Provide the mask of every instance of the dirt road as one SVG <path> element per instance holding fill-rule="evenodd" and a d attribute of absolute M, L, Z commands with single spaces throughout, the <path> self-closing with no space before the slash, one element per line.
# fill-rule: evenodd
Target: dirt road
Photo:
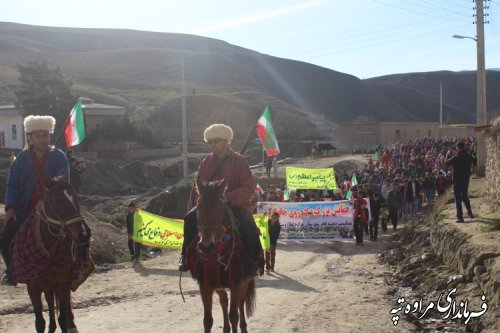
<path fill-rule="evenodd" d="M 406 332 L 415 329 L 409 322 L 401 321 L 394 327 L 389 313 L 395 304 L 385 296 L 389 288 L 383 280 L 389 273 L 387 267 L 378 263 L 377 253 L 390 243 L 390 230 L 388 235 L 382 235 L 377 242 L 367 242 L 361 247 L 349 242 L 298 243 L 278 244 L 276 271 L 257 279 L 257 307 L 255 315 L 248 322 L 250 332 Z M 161 256 L 134 266 L 130 264 L 120 264 L 113 269 L 95 274 L 74 294 L 76 322 L 80 332 L 199 332 L 203 330 L 203 310 L 196 283 L 184 272 L 182 284 L 186 302 L 182 301 L 179 291 L 179 275 L 176 269 L 178 251 L 165 251 Z M 0 331 L 12 333 L 34 332 L 34 319 L 26 289 L 22 286 L 15 288 L 0 287 Z M 218 302 L 214 299 L 214 332 L 222 331 L 222 316 Z"/>

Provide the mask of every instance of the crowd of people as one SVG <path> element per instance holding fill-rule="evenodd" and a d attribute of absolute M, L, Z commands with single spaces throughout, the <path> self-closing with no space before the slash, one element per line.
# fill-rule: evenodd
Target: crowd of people
<path fill-rule="evenodd" d="M 337 190 L 286 189 L 285 184 L 273 185 L 269 184 L 267 189 L 257 190 L 253 198 L 254 208 L 261 201 L 292 202 L 353 200 L 354 208 L 354 233 L 357 244 L 363 244 L 363 234 L 373 241 L 377 241 L 379 220 L 381 221 L 383 232 L 387 232 L 387 223 L 391 223 L 395 231 L 399 222 L 405 223 L 411 218 L 415 217 L 424 205 L 432 204 L 437 196 L 443 195 L 448 187 L 453 184 L 455 197 L 457 204 L 457 222 L 464 222 L 461 204 L 462 200 L 467 208 L 469 218 L 474 218 L 467 195 L 468 181 L 470 174 L 477 171 L 476 141 L 474 137 L 446 138 L 423 137 L 408 141 L 378 146 L 374 158 L 370 157 L 368 163 L 361 169 L 336 173 Z M 459 162 L 460 166 L 455 163 L 463 155 L 464 160 Z"/>

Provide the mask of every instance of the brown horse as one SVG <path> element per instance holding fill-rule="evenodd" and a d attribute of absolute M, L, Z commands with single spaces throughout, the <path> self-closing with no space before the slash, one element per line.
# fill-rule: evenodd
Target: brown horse
<path fill-rule="evenodd" d="M 11 264 L 13 274 L 19 282 L 26 283 L 28 292 L 35 312 L 35 326 L 38 333 L 45 332 L 45 321 L 42 313 L 43 307 L 41 297 L 43 291 L 49 308 L 49 332 L 55 332 L 56 326 L 53 300 L 57 301 L 59 313 L 58 321 L 62 332 L 78 332 L 75 325 L 71 304 L 71 291 L 76 289 L 90 274 L 93 270 L 93 264 L 90 258 L 88 245 L 90 238 L 90 230 L 80 213 L 79 199 L 74 188 L 65 181 L 62 177 L 51 179 L 45 174 L 41 176 L 40 182 L 44 189 L 44 195 L 31 218 L 24 222 L 14 242 L 14 247 Z M 30 252 L 30 257 L 38 257 L 35 262 L 23 262 L 21 258 Z M 19 243 L 18 237 L 26 237 L 22 241 L 33 245 Z M 28 241 L 33 235 L 34 241 Z M 34 270 L 36 275 L 30 275 Z"/>
<path fill-rule="evenodd" d="M 229 222 L 224 225 L 225 211 L 230 210 L 223 200 L 223 195 L 227 184 L 225 180 L 216 182 L 205 183 L 197 179 L 196 185 L 199 196 L 197 204 L 198 218 L 197 216 L 198 237 L 189 246 L 187 250 L 187 265 L 193 277 L 198 281 L 204 308 L 204 329 L 206 333 L 210 332 L 213 324 L 212 309 L 212 298 L 214 291 L 218 294 L 223 313 L 224 324 L 223 333 L 238 332 L 238 321 L 242 332 L 247 332 L 247 324 L 245 318 L 245 306 L 248 317 L 252 316 L 255 306 L 255 283 L 254 278 L 246 278 L 246 269 L 248 265 L 247 258 L 244 248 L 237 234 L 237 227 L 230 228 L 234 218 L 230 218 Z M 225 288 L 230 289 L 230 305 L 228 313 L 228 296 Z M 228 216 L 232 216 L 230 211 Z"/>

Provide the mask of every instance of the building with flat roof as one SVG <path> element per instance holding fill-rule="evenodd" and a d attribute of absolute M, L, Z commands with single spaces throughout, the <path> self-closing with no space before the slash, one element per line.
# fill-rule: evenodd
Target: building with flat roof
<path fill-rule="evenodd" d="M 0 147 L 15 149 L 21 149 L 25 146 L 26 142 L 23 123 L 24 119 L 29 114 L 25 114 L 24 109 L 16 107 L 14 104 L 0 106 Z M 92 99 L 88 98 L 82 97 L 82 111 L 84 116 L 85 128 L 85 133 L 91 133 L 95 131 L 99 131 L 104 124 L 111 121 L 120 121 L 127 115 L 127 111 L 126 107 L 96 103 Z M 96 142 L 86 147 L 87 150 L 102 148 L 117 149 L 117 143 L 109 147 L 100 147 L 101 143 Z M 69 116 L 70 110 L 67 111 Z M 56 137 L 59 134 L 55 133 Z"/>
<path fill-rule="evenodd" d="M 380 122 L 378 123 L 368 123 L 338 124 L 336 131 L 336 145 L 341 152 L 361 152 L 373 150 L 380 144 L 384 145 L 400 141 L 405 142 L 418 137 L 459 137 L 474 136 L 474 124 L 447 125 L 440 127 L 438 122 Z"/>

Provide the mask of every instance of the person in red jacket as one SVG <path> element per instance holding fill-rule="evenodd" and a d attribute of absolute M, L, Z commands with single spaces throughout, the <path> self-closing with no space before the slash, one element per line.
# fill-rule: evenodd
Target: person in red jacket
<path fill-rule="evenodd" d="M 226 179 L 227 185 L 223 200 L 231 207 L 236 218 L 239 222 L 239 234 L 248 254 L 250 260 L 249 275 L 255 276 L 258 271 L 258 256 L 262 249 L 259 238 L 259 232 L 252 215 L 252 205 L 251 201 L 256 187 L 250 168 L 244 157 L 231 149 L 229 145 L 233 137 L 233 132 L 231 127 L 221 124 L 213 124 L 204 130 L 204 140 L 208 145 L 211 151 L 201 162 L 199 166 L 197 177 L 205 182 L 217 181 Z M 187 271 L 184 261 L 185 250 L 197 235 L 197 214 L 196 205 L 198 196 L 194 181 L 188 205 L 188 212 L 184 218 L 184 240 L 182 250 L 182 255 L 179 261 L 179 271 Z"/>
<path fill-rule="evenodd" d="M 434 183 L 434 187 L 438 194 L 438 196 L 440 196 L 444 194 L 448 185 L 447 182 L 447 180 L 443 171 L 439 172 L 436 178 Z"/>
<path fill-rule="evenodd" d="M 353 225 L 354 233 L 356 240 L 356 245 L 363 245 L 363 235 L 364 229 L 363 225 L 368 223 L 366 204 L 362 193 L 353 192 Z"/>

